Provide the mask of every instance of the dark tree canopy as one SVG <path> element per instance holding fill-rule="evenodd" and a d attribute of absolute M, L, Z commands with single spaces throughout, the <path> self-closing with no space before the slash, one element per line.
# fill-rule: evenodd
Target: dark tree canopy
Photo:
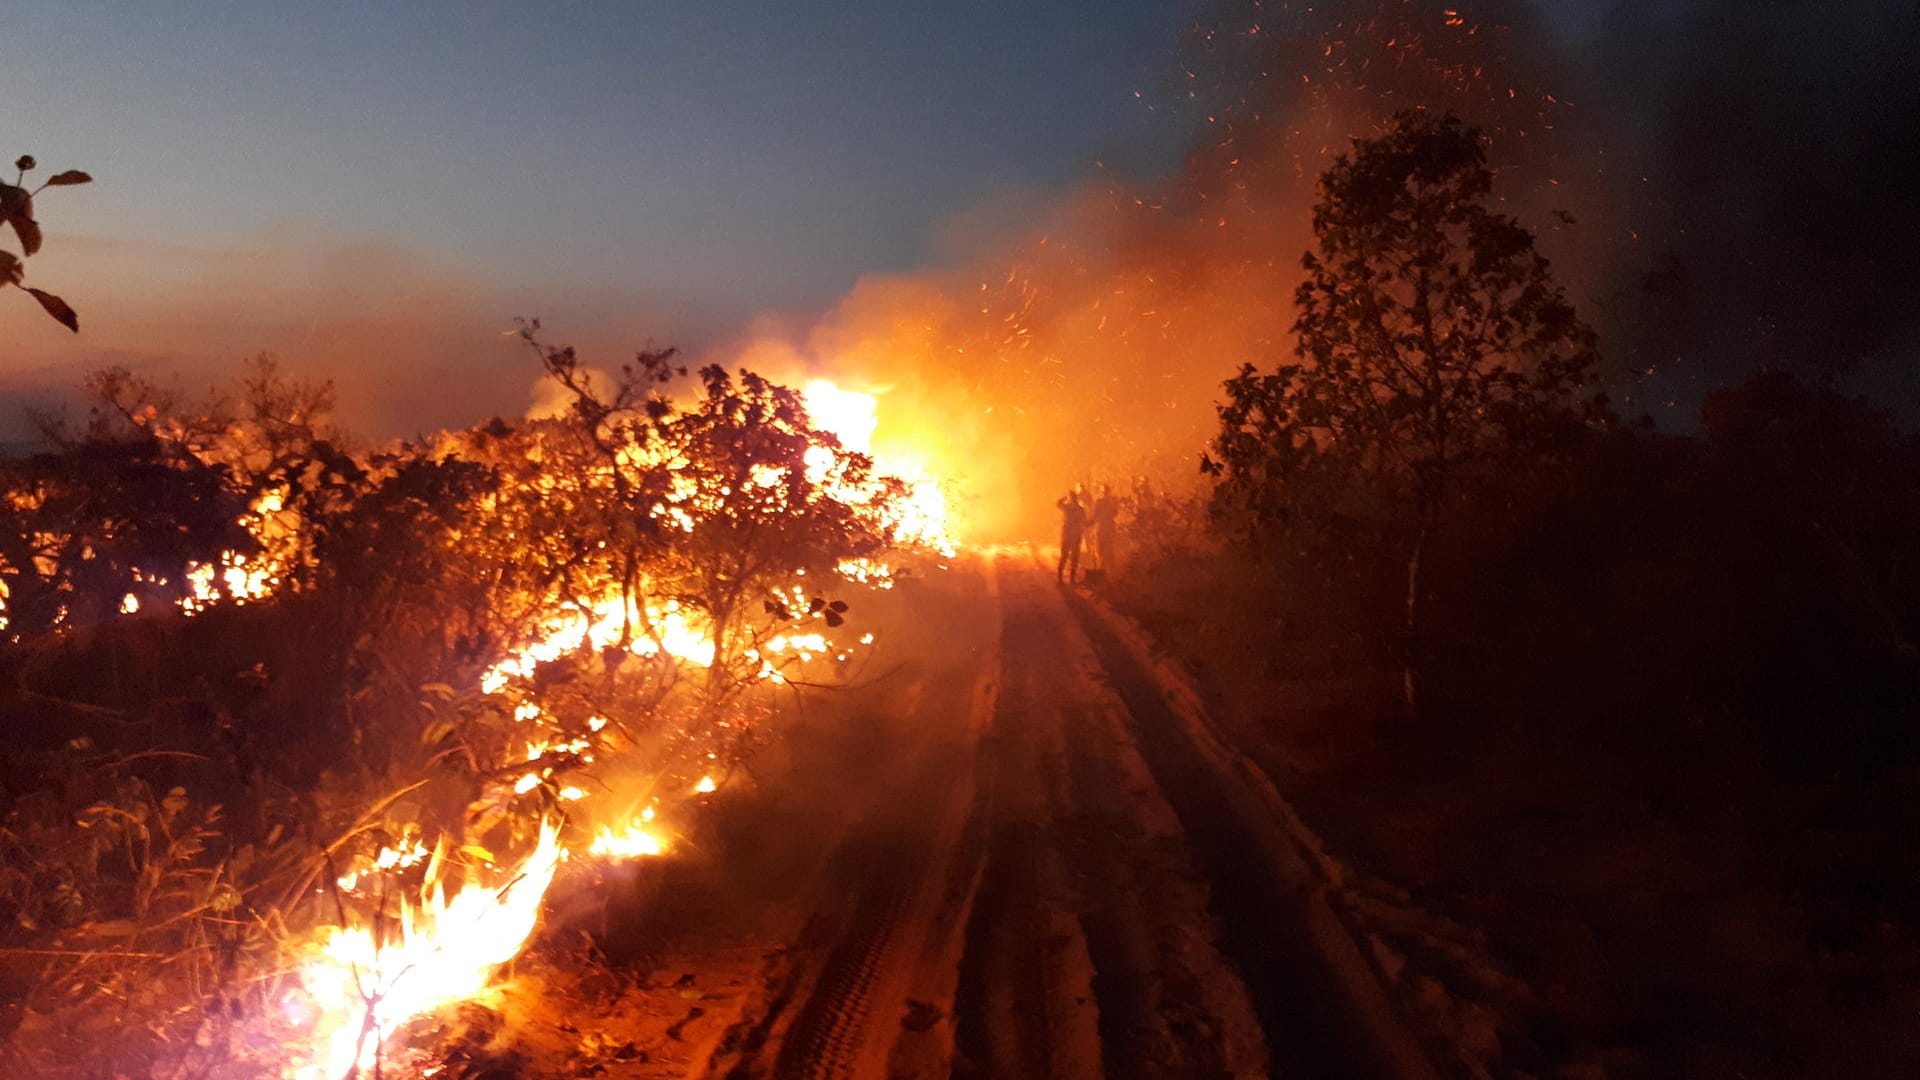
<path fill-rule="evenodd" d="M 1352 534 L 1356 522 L 1406 562 L 1405 699 L 1413 706 L 1421 629 L 1422 558 L 1438 534 L 1447 505 L 1473 477 L 1531 466 L 1558 458 L 1568 436 L 1605 416 L 1604 400 L 1584 391 L 1595 360 L 1595 335 L 1577 316 L 1525 226 L 1487 206 L 1493 184 L 1480 134 L 1452 117 L 1417 111 L 1399 114 L 1384 135 L 1358 141 L 1323 176 L 1313 217 L 1316 246 L 1302 260 L 1307 277 L 1296 292 L 1296 359 L 1265 374 L 1249 364 L 1227 384 L 1221 429 L 1202 467 L 1218 478 L 1218 501 L 1260 543 L 1274 534 Z"/>
<path fill-rule="evenodd" d="M 1467 467 L 1504 464 L 1550 453 L 1557 436 L 1600 414 L 1601 400 L 1581 398 L 1595 358 L 1594 334 L 1578 317 L 1525 226 L 1487 207 L 1493 181 L 1479 134 L 1454 118 L 1409 111 L 1378 138 L 1360 140 L 1324 174 L 1313 221 L 1317 247 L 1302 259 L 1308 277 L 1297 290 L 1297 360 L 1265 374 L 1249 364 L 1227 384 L 1228 398 L 1207 469 L 1222 478 L 1222 495 L 1260 519 L 1300 510 L 1286 503 L 1311 487 L 1307 473 L 1332 469 L 1345 485 L 1363 479 L 1424 519 L 1437 512 L 1450 480 Z"/>

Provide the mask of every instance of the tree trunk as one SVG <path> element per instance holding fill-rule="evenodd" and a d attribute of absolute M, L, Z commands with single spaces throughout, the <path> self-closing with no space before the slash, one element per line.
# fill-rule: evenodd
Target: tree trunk
<path fill-rule="evenodd" d="M 1410 717 L 1418 717 L 1418 670 L 1421 659 L 1421 611 L 1420 596 L 1422 558 L 1429 539 L 1429 528 L 1423 521 L 1407 561 L 1407 581 L 1405 619 L 1402 654 L 1403 670 L 1403 702 Z"/>

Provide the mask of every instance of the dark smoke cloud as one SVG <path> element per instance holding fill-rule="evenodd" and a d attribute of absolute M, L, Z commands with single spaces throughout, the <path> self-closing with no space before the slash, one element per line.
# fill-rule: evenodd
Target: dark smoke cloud
<path fill-rule="evenodd" d="M 1326 156 L 1402 107 L 1455 111 L 1488 132 L 1508 207 L 1534 229 L 1606 342 L 1610 377 L 1623 392 L 1654 406 L 1673 393 L 1690 398 L 1763 365 L 1845 373 L 1892 350 L 1911 350 L 1920 318 L 1920 5 L 1872 0 L 1745 2 L 1741 0 L 1612 0 L 1570 31 L 1548 4 L 1353 0 L 1300 4 L 1228 0 L 1211 8 L 1186 45 L 1189 92 L 1210 118 L 1189 164 L 1188 189 L 1218 190 L 1223 158 L 1259 158 L 1261 179 L 1283 209 L 1297 196 L 1296 178 L 1324 167 Z"/>
<path fill-rule="evenodd" d="M 1613 6 L 1581 64 L 1582 95 L 1599 109 L 1599 130 L 1620 160 L 1645 177 L 1624 206 L 1643 241 L 1641 259 L 1618 266 L 1612 346 L 1631 361 L 1656 364 L 1689 357 L 1702 381 L 1723 381 L 1763 364 L 1842 372 L 1889 350 L 1909 350 L 1920 323 L 1920 11 L 1920 4 L 1852 0 L 1758 4 L 1721 0 L 1630 0 Z"/>

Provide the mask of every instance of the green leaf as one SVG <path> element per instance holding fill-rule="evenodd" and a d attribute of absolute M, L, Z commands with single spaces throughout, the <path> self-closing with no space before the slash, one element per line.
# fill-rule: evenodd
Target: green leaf
<path fill-rule="evenodd" d="M 45 186 L 69 186 L 86 184 L 92 182 L 92 177 L 83 171 L 75 170 L 68 170 L 57 174 L 45 181 Z"/>
<path fill-rule="evenodd" d="M 33 295 L 47 313 L 75 333 L 79 331 L 78 315 L 64 300 L 55 295 L 36 288 L 25 287 L 27 292 Z"/>

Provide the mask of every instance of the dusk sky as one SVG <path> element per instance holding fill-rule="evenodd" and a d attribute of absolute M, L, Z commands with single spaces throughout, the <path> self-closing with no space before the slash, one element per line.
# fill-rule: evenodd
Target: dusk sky
<path fill-rule="evenodd" d="M 2 17 L 12 136 L 48 162 L 84 162 L 101 183 L 44 214 L 61 232 L 194 245 L 246 245 L 285 226 L 422 248 L 498 281 L 592 281 L 731 304 L 824 302 L 861 271 L 909 266 L 928 254 L 929 226 L 944 214 L 1006 192 L 1060 186 L 1105 149 L 1166 147 L 1166 130 L 1130 92 L 1165 79 L 1174 35 L 1189 4 L 1140 2 L 1088 5 L 1002 2 L 926 5 L 859 1 L 828 3 L 109 5 L 29 4 Z"/>
<path fill-rule="evenodd" d="M 1192 2 L 910 4 L 844 0 L 832 3 L 11 4 L 0 18 L 0 55 L 10 118 L 5 156 L 34 153 L 46 169 L 85 168 L 93 186 L 49 192 L 38 211 L 50 239 L 32 278 L 79 307 L 86 331 L 77 340 L 18 302 L 0 309 L 11 352 L 0 361 L 0 431 L 26 402 L 104 362 L 204 377 L 261 350 L 340 376 L 348 412 L 378 384 L 380 415 L 357 414 L 370 427 L 453 423 L 517 403 L 471 387 L 522 360 L 499 340 L 514 315 L 533 314 L 599 345 L 629 347 L 648 337 L 699 344 L 735 333 L 759 312 L 818 312 L 863 276 L 938 263 L 960 220 L 991 229 L 1091 173 L 1093 163 L 1148 174 L 1176 163 L 1191 119 L 1165 107 L 1178 34 L 1198 6 Z"/>

